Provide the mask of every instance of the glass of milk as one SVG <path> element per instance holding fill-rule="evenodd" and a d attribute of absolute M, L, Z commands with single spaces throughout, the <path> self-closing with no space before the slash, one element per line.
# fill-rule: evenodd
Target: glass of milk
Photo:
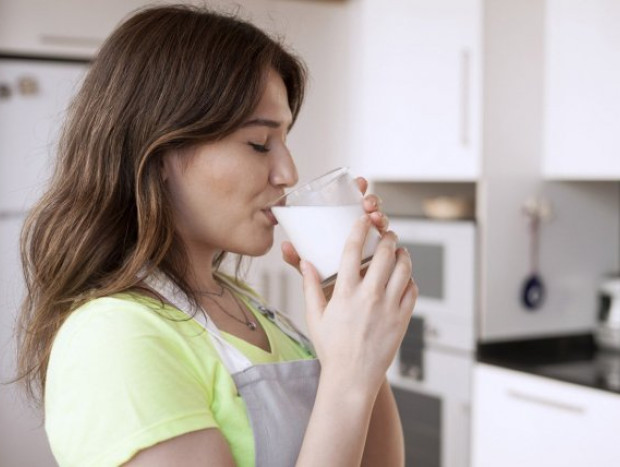
<path fill-rule="evenodd" d="M 350 174 L 348 168 L 337 168 L 289 192 L 271 203 L 271 211 L 302 258 L 312 263 L 318 272 L 323 286 L 329 285 L 335 280 L 345 243 L 352 230 L 354 224 L 365 212 L 362 205 L 363 197 L 356 182 Z M 377 228 L 371 227 L 363 249 L 361 268 L 370 261 L 380 238 Z"/>

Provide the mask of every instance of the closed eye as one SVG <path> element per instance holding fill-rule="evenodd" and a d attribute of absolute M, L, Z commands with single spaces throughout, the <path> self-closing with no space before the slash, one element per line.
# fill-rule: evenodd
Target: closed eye
<path fill-rule="evenodd" d="M 269 148 L 265 145 L 260 144 L 256 143 L 248 143 L 254 150 L 260 153 L 265 153 L 269 151 Z"/>

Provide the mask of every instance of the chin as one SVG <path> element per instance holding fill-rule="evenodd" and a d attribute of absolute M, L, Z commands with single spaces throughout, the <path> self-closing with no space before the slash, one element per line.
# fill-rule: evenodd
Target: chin
<path fill-rule="evenodd" d="M 268 242 L 265 243 L 261 245 L 257 245 L 256 249 L 255 249 L 254 253 L 248 253 L 249 255 L 254 256 L 261 256 L 267 254 L 271 249 L 273 245 L 273 236 L 271 236 Z"/>
<path fill-rule="evenodd" d="M 262 256 L 268 253 L 271 249 L 273 245 L 274 241 L 273 230 L 270 235 L 257 235 L 251 239 L 251 241 L 245 243 L 241 248 L 227 250 L 240 255 L 257 257 Z"/>

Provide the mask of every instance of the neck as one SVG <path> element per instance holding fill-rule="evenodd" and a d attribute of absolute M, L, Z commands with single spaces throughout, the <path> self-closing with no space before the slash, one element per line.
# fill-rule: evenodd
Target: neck
<path fill-rule="evenodd" d="M 187 282 L 192 290 L 199 291 L 216 292 L 221 288 L 214 276 L 215 271 L 212 264 L 217 252 L 213 250 L 199 252 L 195 252 L 189 249 L 188 254 L 189 264 Z"/>

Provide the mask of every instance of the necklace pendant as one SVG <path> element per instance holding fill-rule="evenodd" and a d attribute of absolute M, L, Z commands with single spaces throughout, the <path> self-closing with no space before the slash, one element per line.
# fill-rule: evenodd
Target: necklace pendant
<path fill-rule="evenodd" d="M 253 331 L 256 330 L 257 326 L 256 323 L 249 321 L 247 324 L 248 328 Z"/>

